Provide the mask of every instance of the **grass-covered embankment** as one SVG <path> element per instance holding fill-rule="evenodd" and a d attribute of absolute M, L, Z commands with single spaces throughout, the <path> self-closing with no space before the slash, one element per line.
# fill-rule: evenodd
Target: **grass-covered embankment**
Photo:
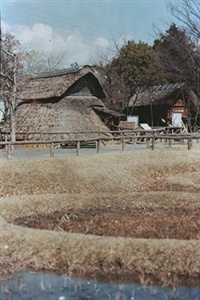
<path fill-rule="evenodd" d="M 62 273 L 83 275 L 126 276 L 130 279 L 139 279 L 143 284 L 153 277 L 163 283 L 174 284 L 179 280 L 185 279 L 189 282 L 200 277 L 200 223 L 199 219 L 200 201 L 198 195 L 200 188 L 200 163 L 196 152 L 176 150 L 155 151 L 150 153 L 139 153 L 107 155 L 99 155 L 69 159 L 5 161 L 1 163 L 1 191 L 2 197 L 0 201 L 1 222 L 0 251 L 0 274 L 17 271 L 23 269 L 58 271 Z M 26 226 L 49 229 L 43 230 L 24 227 Z"/>

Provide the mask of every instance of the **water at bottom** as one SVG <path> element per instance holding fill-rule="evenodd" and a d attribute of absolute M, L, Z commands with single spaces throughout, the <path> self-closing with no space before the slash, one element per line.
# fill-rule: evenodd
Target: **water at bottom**
<path fill-rule="evenodd" d="M 0 299 L 3 300 L 75 300 L 156 300 L 200 300 L 200 287 L 179 287 L 175 289 L 167 287 L 151 286 L 142 287 L 140 284 L 124 284 L 108 283 L 96 281 L 91 281 L 60 276 L 50 274 L 36 273 L 21 273 L 10 279 L 6 280 L 0 281 Z"/>

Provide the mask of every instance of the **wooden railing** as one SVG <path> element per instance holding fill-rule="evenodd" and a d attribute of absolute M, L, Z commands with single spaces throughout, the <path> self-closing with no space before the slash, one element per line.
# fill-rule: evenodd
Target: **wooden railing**
<path fill-rule="evenodd" d="M 131 144 L 135 144 L 139 142 L 147 143 L 147 147 L 150 147 L 153 151 L 155 148 L 156 140 L 165 141 L 171 148 L 173 139 L 174 140 L 184 143 L 185 139 L 187 142 L 187 150 L 191 150 L 192 146 L 192 142 L 195 138 L 199 143 L 200 134 L 178 134 L 174 135 L 174 134 L 169 135 L 159 134 L 155 132 L 154 134 L 142 133 L 132 134 L 128 130 L 129 134 L 126 136 L 125 132 L 121 132 L 116 136 L 110 136 L 101 138 L 85 139 L 65 139 L 43 140 L 32 140 L 18 141 L 12 142 L 7 140 L 7 141 L 0 142 L 0 145 L 5 146 L 7 158 L 9 158 L 11 154 L 11 148 L 16 145 L 20 146 L 25 145 L 45 145 L 49 147 L 50 155 L 51 158 L 55 157 L 55 152 L 58 145 L 64 145 L 72 143 L 76 145 L 76 155 L 79 156 L 80 154 L 81 143 L 94 143 L 95 145 L 96 153 L 99 153 L 102 144 L 111 141 L 119 141 L 121 144 L 121 150 L 124 151 L 127 143 Z"/>
<path fill-rule="evenodd" d="M 100 137 L 106 136 L 104 137 L 113 136 L 119 136 L 123 135 L 132 134 L 137 135 L 135 134 L 149 133 L 158 132 L 158 130 L 155 131 L 153 130 L 133 129 L 135 130 L 122 130 L 106 131 L 108 132 L 102 131 L 80 131 L 60 132 L 15 132 L 16 136 L 23 136 L 23 140 L 28 140 L 29 138 L 27 137 L 32 136 L 40 136 L 40 139 L 43 140 L 45 139 L 45 136 L 58 136 L 67 135 L 69 138 L 70 139 L 72 135 L 81 135 L 94 134 Z M 0 132 L 0 133 L 4 140 L 10 140 L 10 132 L 3 131 L 5 132 Z"/>

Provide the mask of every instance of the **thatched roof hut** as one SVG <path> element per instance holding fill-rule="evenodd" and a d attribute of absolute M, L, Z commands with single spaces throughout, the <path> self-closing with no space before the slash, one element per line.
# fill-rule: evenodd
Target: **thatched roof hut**
<path fill-rule="evenodd" d="M 91 71 L 88 65 L 87 67 L 61 71 L 50 74 L 46 73 L 34 78 L 30 78 L 24 90 L 18 95 L 19 103 L 17 107 L 15 115 L 16 123 L 16 137 L 18 140 L 29 139 L 40 139 L 42 137 L 46 139 L 64 139 L 93 138 L 107 136 L 109 131 L 108 127 L 102 120 L 101 116 L 105 117 L 106 115 L 112 118 L 120 118 L 121 114 L 107 110 L 102 101 L 106 96 L 102 87 L 95 75 Z M 9 130 L 8 125 L 4 131 Z M 73 131 L 73 134 L 66 134 Z M 100 135 L 96 132 L 102 132 Z"/>
<path fill-rule="evenodd" d="M 169 84 L 153 86 L 145 89 L 143 88 L 138 88 L 137 92 L 132 96 L 129 102 L 129 114 L 139 116 L 140 123 L 147 123 L 152 126 L 158 126 L 163 125 L 162 120 L 170 121 L 173 113 L 182 113 L 182 117 L 186 122 L 190 117 L 190 123 L 194 117 L 199 100 L 193 91 L 187 87 L 186 83 L 177 83 L 175 84 Z"/>
<path fill-rule="evenodd" d="M 142 88 L 138 88 L 137 92 L 132 96 L 129 102 L 129 107 L 147 106 L 151 105 L 155 106 L 160 105 L 164 105 L 173 106 L 176 102 L 178 99 L 182 99 L 185 101 L 190 101 L 195 105 L 197 105 L 198 101 L 198 99 L 192 90 L 187 87 L 185 83 L 174 83 L 176 84 L 172 84 L 158 85 L 146 88 L 146 89 Z"/>

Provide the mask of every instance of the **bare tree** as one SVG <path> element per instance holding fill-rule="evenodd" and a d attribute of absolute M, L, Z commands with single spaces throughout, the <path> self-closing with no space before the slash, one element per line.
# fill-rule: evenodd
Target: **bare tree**
<path fill-rule="evenodd" d="M 190 60 L 190 70 L 192 65 L 193 74 L 190 78 L 190 85 L 194 90 L 198 97 L 200 98 L 200 48 L 199 44 L 200 36 L 200 0 L 182 0 L 181 2 L 175 3 L 169 3 L 169 9 L 171 13 L 175 18 L 181 22 L 184 28 L 192 42 L 195 47 L 192 53 L 188 53 L 188 57 L 187 61 Z M 200 104 L 198 104 L 195 119 L 195 123 L 197 123 L 200 111 Z"/>
<path fill-rule="evenodd" d="M 194 71 L 195 73 L 194 77 L 196 80 L 196 91 L 200 96 L 200 48 L 199 44 L 200 34 L 200 0 L 182 0 L 182 1 L 177 3 L 177 4 L 170 3 L 169 6 L 170 11 L 173 16 L 183 24 L 185 32 L 187 33 L 188 39 L 190 39 L 195 47 L 195 51 L 192 51 L 192 54 L 188 52 L 188 57 L 191 61 L 193 64 Z M 184 50 L 183 48 L 183 51 L 187 51 L 186 49 Z"/>
<path fill-rule="evenodd" d="M 11 141 L 15 141 L 15 118 L 14 114 L 16 106 L 17 83 L 16 81 L 17 69 L 17 56 L 15 52 L 16 49 L 19 44 L 12 35 L 8 34 L 4 36 L 1 35 L 0 41 L 1 45 L 0 44 L 1 52 L 1 70 L 0 74 L 1 92 L 1 97 L 0 99 L 3 104 L 2 113 L 3 111 L 3 117 L 5 122 L 10 121 Z"/>
<path fill-rule="evenodd" d="M 0 62 L 1 66 L 0 71 L 0 79 L 1 89 L 0 100 L 1 104 L 0 108 L 3 115 L 3 119 L 2 121 L 5 126 L 5 124 L 9 125 L 10 137 L 11 141 L 15 141 L 15 111 L 19 100 L 18 95 L 24 85 L 25 78 L 23 71 L 23 66 L 22 62 L 27 54 L 22 47 L 17 39 L 13 35 L 9 33 L 3 34 L 2 35 L 0 31 Z"/>
<path fill-rule="evenodd" d="M 174 4 L 175 3 L 170 3 L 169 5 L 169 9 L 172 15 L 184 25 L 188 32 L 195 40 L 200 38 L 200 1 L 198 0 L 183 0 Z"/>
<path fill-rule="evenodd" d="M 59 69 L 63 69 L 64 68 L 65 60 L 67 56 L 67 51 L 56 52 L 52 52 L 48 53 L 48 52 L 32 50 L 33 51 L 28 52 L 28 53 L 25 60 L 24 61 L 24 66 L 26 73 L 32 76 L 37 75 L 40 73 L 47 72 L 51 72 Z"/>

